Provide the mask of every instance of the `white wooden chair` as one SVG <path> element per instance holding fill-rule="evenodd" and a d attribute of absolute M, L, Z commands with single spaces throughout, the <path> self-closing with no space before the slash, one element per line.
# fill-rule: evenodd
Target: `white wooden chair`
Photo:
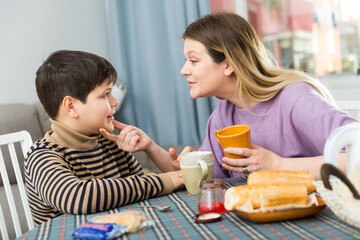
<path fill-rule="evenodd" d="M 355 118 L 359 120 L 360 122 L 360 100 L 353 100 L 349 101 L 337 101 L 337 103 L 340 109 L 346 112 L 351 115 Z"/>
<path fill-rule="evenodd" d="M 12 165 L 15 175 L 21 198 L 22 204 L 27 221 L 28 229 L 32 229 L 34 225 L 28 202 L 23 179 L 19 165 L 19 161 L 15 150 L 14 143 L 20 143 L 23 155 L 20 159 L 22 161 L 27 152 L 30 148 L 32 144 L 32 140 L 30 134 L 26 131 L 17 132 L 8 134 L 0 135 L 0 146 L 7 145 L 10 154 Z M 10 184 L 9 178 L 6 167 L 4 159 L 3 154 L 0 147 L 0 175 L 1 175 L 8 203 L 10 210 L 12 221 L 16 236 L 17 237 L 21 236 L 22 232 L 13 194 Z M 0 205 L 0 228 L 2 237 L 4 240 L 9 238 L 5 220 L 3 214 L 3 212 Z M 6 215 L 6 219 L 10 218 Z"/>
<path fill-rule="evenodd" d="M 6 240 L 9 239 L 7 229 L 5 222 L 5 221 L 4 217 L 3 212 L 0 204 L 0 228 L 2 239 Z"/>

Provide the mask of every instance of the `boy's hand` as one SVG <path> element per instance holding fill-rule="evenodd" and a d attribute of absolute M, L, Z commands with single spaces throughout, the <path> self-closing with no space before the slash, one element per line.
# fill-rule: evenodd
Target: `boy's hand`
<path fill-rule="evenodd" d="M 120 149 L 130 152 L 136 152 L 142 150 L 144 150 L 148 148 L 152 142 L 152 140 L 141 130 L 135 127 L 130 125 L 124 124 L 115 120 L 113 120 L 113 124 L 115 128 L 121 130 L 119 135 L 117 135 L 107 132 L 104 128 L 100 128 L 99 130 L 102 135 L 106 138 L 116 143 Z"/>
<path fill-rule="evenodd" d="M 176 152 L 177 151 L 173 148 L 170 148 L 169 151 L 170 159 L 171 161 L 171 165 L 176 169 L 180 169 L 179 156 Z M 194 151 L 194 149 L 192 147 L 188 146 L 186 146 L 182 151 L 180 154 Z"/>
<path fill-rule="evenodd" d="M 172 180 L 174 186 L 174 190 L 178 188 L 182 185 L 184 184 L 184 183 L 181 171 L 180 170 L 176 171 L 173 171 L 165 173 L 168 174 Z"/>

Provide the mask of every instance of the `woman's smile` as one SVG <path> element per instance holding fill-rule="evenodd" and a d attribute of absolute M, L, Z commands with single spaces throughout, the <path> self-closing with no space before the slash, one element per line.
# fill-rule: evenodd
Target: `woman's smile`
<path fill-rule="evenodd" d="M 195 83 L 196 85 L 196 82 L 188 81 L 187 80 L 189 87 L 192 87 Z"/>

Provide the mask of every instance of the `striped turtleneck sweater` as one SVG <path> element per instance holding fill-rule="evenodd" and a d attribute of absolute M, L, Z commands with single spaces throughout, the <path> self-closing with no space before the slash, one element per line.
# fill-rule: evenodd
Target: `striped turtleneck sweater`
<path fill-rule="evenodd" d="M 80 214 L 89 214 L 103 211 L 160 195 L 169 193 L 173 191 L 173 184 L 170 177 L 166 174 L 144 174 L 141 166 L 131 153 L 120 150 L 116 144 L 100 135 L 91 137 L 84 136 L 68 128 L 52 119 L 52 130 L 47 133 L 44 138 L 34 143 L 25 159 L 25 177 L 28 200 L 35 224 L 40 224 L 63 213 Z"/>

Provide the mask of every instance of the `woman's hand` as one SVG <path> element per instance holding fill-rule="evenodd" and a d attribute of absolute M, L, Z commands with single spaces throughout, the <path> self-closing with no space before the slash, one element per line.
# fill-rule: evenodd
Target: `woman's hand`
<path fill-rule="evenodd" d="M 172 165 L 174 169 L 180 169 L 180 165 L 178 157 L 180 156 L 177 154 L 175 149 L 174 148 L 170 148 L 169 151 L 170 158 L 171 162 L 171 166 Z M 188 146 L 186 146 L 182 151 L 180 154 L 194 151 L 194 149 L 192 147 Z"/>
<path fill-rule="evenodd" d="M 141 130 L 140 129 L 130 125 L 124 124 L 115 120 L 113 120 L 113 124 L 115 128 L 121 130 L 119 135 L 111 134 L 113 133 L 108 133 L 105 129 L 101 128 L 99 130 L 102 135 L 106 138 L 116 143 L 120 149 L 133 153 L 141 150 L 145 150 L 150 147 L 151 144 L 153 143 L 151 139 Z"/>
<path fill-rule="evenodd" d="M 237 159 L 224 157 L 222 167 L 225 169 L 230 171 L 244 173 L 255 172 L 263 170 L 279 170 L 281 164 L 282 158 L 278 155 L 270 151 L 255 144 L 252 144 L 252 149 L 244 148 L 226 148 L 225 152 L 230 154 L 241 155 L 245 158 Z"/>

